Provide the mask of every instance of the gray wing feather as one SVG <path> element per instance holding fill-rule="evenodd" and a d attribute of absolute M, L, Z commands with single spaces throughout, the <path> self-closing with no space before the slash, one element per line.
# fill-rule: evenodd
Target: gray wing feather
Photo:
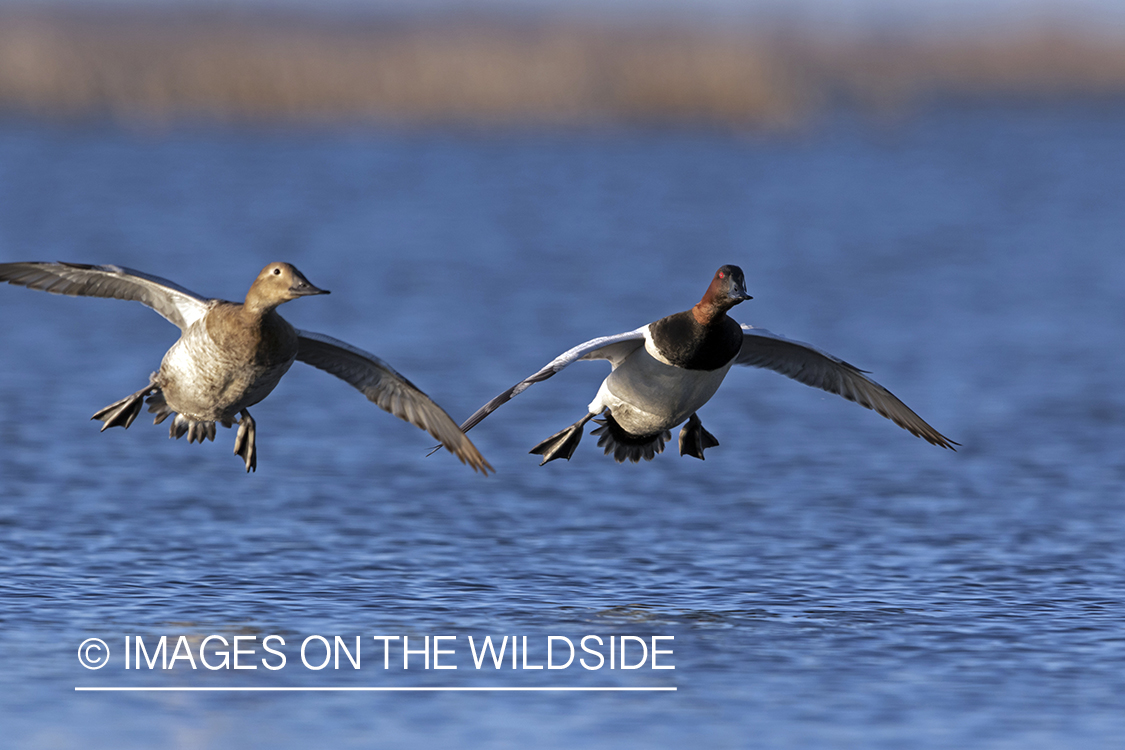
<path fill-rule="evenodd" d="M 596 338 L 578 345 L 560 355 L 537 372 L 498 395 L 479 409 L 461 425 L 462 431 L 467 432 L 499 407 L 524 391 L 531 385 L 548 379 L 577 360 L 608 360 L 615 368 L 630 354 L 643 344 L 647 325 L 633 331 L 615 335 Z"/>
<path fill-rule="evenodd" d="M 770 369 L 807 385 L 840 395 L 880 414 L 911 433 L 935 445 L 951 449 L 958 444 L 939 433 L 884 387 L 866 376 L 862 370 L 834 356 L 805 343 L 790 340 L 764 329 L 743 325 L 743 341 L 741 349 L 735 360 L 736 364 Z"/>
<path fill-rule="evenodd" d="M 448 414 L 422 391 L 378 357 L 326 335 L 305 331 L 299 331 L 297 359 L 340 378 L 354 387 L 382 409 L 428 432 L 463 462 L 486 474 L 493 469 Z"/>
<path fill-rule="evenodd" d="M 110 298 L 141 302 L 183 330 L 203 316 L 209 308 L 208 300 L 168 280 L 124 267 L 109 265 L 103 266 L 67 263 L 21 262 L 0 264 L 0 281 L 57 294 Z"/>

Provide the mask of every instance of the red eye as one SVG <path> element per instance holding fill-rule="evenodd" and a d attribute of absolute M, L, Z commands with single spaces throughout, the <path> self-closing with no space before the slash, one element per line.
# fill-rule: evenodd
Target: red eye
<path fill-rule="evenodd" d="M 725 278 L 725 273 L 721 271 L 720 271 L 718 275 L 720 279 Z"/>

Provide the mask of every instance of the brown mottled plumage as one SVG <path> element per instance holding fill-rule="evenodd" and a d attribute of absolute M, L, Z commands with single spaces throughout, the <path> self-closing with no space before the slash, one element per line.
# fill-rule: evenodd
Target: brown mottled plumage
<path fill-rule="evenodd" d="M 260 272 L 242 303 L 203 298 L 164 279 L 121 267 L 58 263 L 0 263 L 0 281 L 59 294 L 105 297 L 141 301 L 181 328 L 181 338 L 170 348 L 145 388 L 97 412 L 93 418 L 104 422 L 103 428 L 131 425 L 146 400 L 157 425 L 173 415 L 170 437 L 188 436 L 189 442 L 214 439 L 216 422 L 226 427 L 239 424 L 234 452 L 243 458 L 248 472 L 256 469 L 255 424 L 247 409 L 267 397 L 296 359 L 344 379 L 385 410 L 428 431 L 463 462 L 485 473 L 492 468 L 446 413 L 415 386 L 375 356 L 325 335 L 296 330 L 275 311 L 278 306 L 299 297 L 329 293 L 312 285 L 295 267 L 286 263 L 271 263 Z"/>

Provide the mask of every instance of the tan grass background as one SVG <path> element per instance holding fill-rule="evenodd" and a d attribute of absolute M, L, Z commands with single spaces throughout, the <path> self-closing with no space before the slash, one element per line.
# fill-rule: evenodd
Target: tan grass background
<path fill-rule="evenodd" d="M 229 121 L 464 123 L 485 126 L 497 124 L 687 123 L 739 128 L 784 127 L 801 123 L 835 105 L 855 105 L 884 112 L 901 112 L 933 95 L 1036 98 L 1125 95 L 1125 37 L 1061 24 L 994 24 L 985 29 L 905 29 L 882 33 L 806 31 L 794 24 L 601 23 L 554 19 L 420 18 L 319 18 L 311 16 L 234 14 L 217 12 L 32 10 L 0 9 L 0 112 L 74 118 L 101 117 L 161 124 L 184 118 Z"/>

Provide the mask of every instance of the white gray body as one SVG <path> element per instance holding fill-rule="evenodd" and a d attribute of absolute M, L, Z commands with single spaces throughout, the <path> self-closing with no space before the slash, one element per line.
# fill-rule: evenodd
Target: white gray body
<path fill-rule="evenodd" d="M 587 409 L 590 414 L 599 414 L 608 407 L 616 422 L 629 433 L 639 436 L 662 433 L 679 425 L 710 400 L 722 383 L 734 360 L 714 371 L 690 370 L 668 364 L 660 360 L 646 326 L 644 347 L 638 347 L 622 361 L 614 364 L 614 369 L 602 383 L 596 396 Z"/>
<path fill-rule="evenodd" d="M 662 451 L 669 430 L 688 419 L 687 432 L 694 425 L 694 438 L 702 430 L 695 413 L 712 398 L 734 364 L 773 370 L 804 384 L 834 393 L 875 411 L 925 441 L 947 449 L 957 445 L 931 427 L 890 392 L 854 366 L 812 346 L 748 325 L 741 325 L 742 343 L 734 359 L 714 370 L 694 370 L 673 365 L 657 350 L 647 325 L 633 331 L 593 339 L 567 350 L 538 371 L 484 404 L 460 426 L 463 431 L 468 431 L 505 403 L 534 384 L 548 379 L 578 360 L 608 360 L 613 368 L 588 407 L 588 417 L 541 443 L 532 452 L 547 456 L 543 463 L 556 457 L 569 457 L 577 443 L 580 427 L 590 418 L 608 410 L 614 422 L 629 435 L 644 439 L 652 435 L 652 442 L 628 445 L 619 453 L 614 434 L 608 424 L 593 431 L 620 463 L 624 457 L 634 461 Z M 719 444 L 705 430 L 702 448 Z M 566 449 L 551 446 L 545 453 L 539 449 L 557 439 Z M 702 449 L 689 454 L 702 458 Z M 685 436 L 681 433 L 681 454 Z"/>

